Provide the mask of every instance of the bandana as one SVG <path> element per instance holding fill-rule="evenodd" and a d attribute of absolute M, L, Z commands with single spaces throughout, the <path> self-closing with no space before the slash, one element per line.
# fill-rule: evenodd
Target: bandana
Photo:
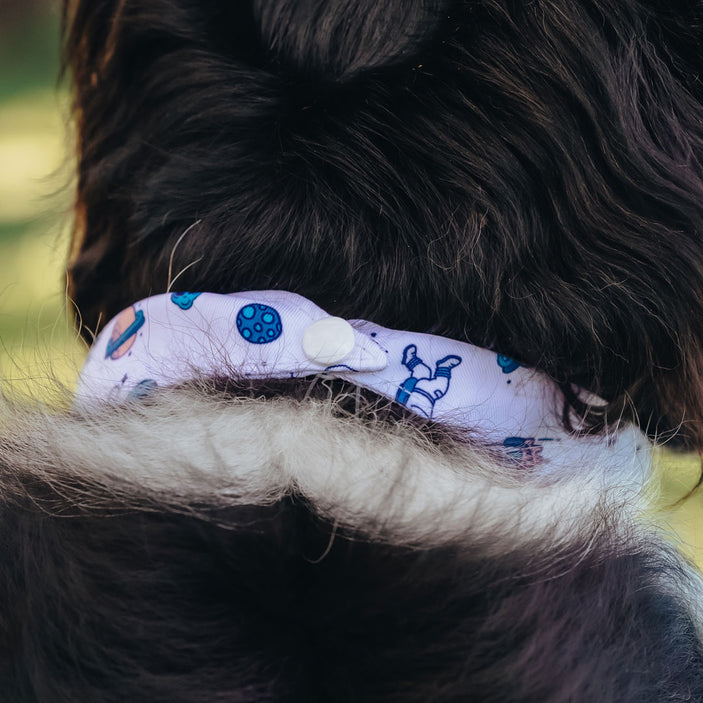
<path fill-rule="evenodd" d="M 567 432 L 560 421 L 564 400 L 560 390 L 548 377 L 501 354 L 466 343 L 433 335 L 388 329 L 364 320 L 345 320 L 331 316 L 303 296 L 283 291 L 254 291 L 223 295 L 208 293 L 178 293 L 158 295 L 136 303 L 116 316 L 96 339 L 81 374 L 76 399 L 77 406 L 89 407 L 99 402 L 122 402 L 144 398 L 157 388 L 208 375 L 233 375 L 255 379 L 304 377 L 318 374 L 344 379 L 393 400 L 422 417 L 465 430 L 522 467 L 550 471 L 563 468 L 579 469 L 586 462 L 607 460 L 611 465 L 647 465 L 651 454 L 648 440 L 632 424 L 610 429 L 606 434 L 579 436 Z M 573 425 L 578 428 L 579 420 L 573 416 Z M 590 402 L 603 402 L 589 396 Z"/>

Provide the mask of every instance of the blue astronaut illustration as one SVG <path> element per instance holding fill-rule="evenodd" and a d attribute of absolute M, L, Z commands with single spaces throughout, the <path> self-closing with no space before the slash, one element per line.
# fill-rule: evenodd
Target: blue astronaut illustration
<path fill-rule="evenodd" d="M 446 356 L 436 362 L 434 373 L 430 369 L 417 354 L 417 346 L 411 343 L 403 350 L 402 364 L 409 370 L 411 375 L 403 381 L 396 394 L 396 401 L 422 415 L 428 418 L 432 418 L 435 403 L 447 393 L 450 384 L 452 369 L 462 363 L 461 357 L 454 355 Z"/>
<path fill-rule="evenodd" d="M 534 467 L 542 464 L 543 460 L 542 452 L 544 448 L 537 439 L 532 437 L 524 437 L 512 436 L 506 438 L 503 442 L 503 446 L 508 450 L 507 455 L 512 459 L 524 466 Z"/>
<path fill-rule="evenodd" d="M 546 461 L 543 455 L 544 443 L 560 440 L 547 437 L 530 437 L 510 436 L 503 441 L 502 446 L 506 448 L 508 457 L 520 464 L 524 468 L 534 468 L 541 465 Z"/>

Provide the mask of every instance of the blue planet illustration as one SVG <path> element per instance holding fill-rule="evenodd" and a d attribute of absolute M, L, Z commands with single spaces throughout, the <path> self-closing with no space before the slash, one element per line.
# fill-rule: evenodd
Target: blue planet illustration
<path fill-rule="evenodd" d="M 171 301 L 183 311 L 191 309 L 196 298 L 202 294 L 200 293 L 183 292 L 181 293 L 171 293 Z"/>
<path fill-rule="evenodd" d="M 501 368 L 503 373 L 507 374 L 511 373 L 523 365 L 510 357 L 502 354 L 497 354 L 497 363 Z"/>
<path fill-rule="evenodd" d="M 127 354 L 132 347 L 136 339 L 137 334 L 145 322 L 145 316 L 143 312 L 131 306 L 120 313 L 116 318 L 106 347 L 105 358 L 110 358 L 116 360 Z"/>
<path fill-rule="evenodd" d="M 274 341 L 281 336 L 283 329 L 280 315 L 275 309 L 267 305 L 258 303 L 253 303 L 244 306 L 237 314 L 236 323 L 237 329 L 242 337 L 248 342 L 255 344 L 266 344 Z"/>
<path fill-rule="evenodd" d="M 128 395 L 128 400 L 140 400 L 146 398 L 154 392 L 158 386 L 157 382 L 152 379 L 144 379 L 135 385 L 130 391 Z"/>

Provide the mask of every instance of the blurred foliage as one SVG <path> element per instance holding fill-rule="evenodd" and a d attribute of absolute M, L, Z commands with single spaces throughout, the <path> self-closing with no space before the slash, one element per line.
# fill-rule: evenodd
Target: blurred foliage
<path fill-rule="evenodd" d="M 71 141 L 68 123 L 68 98 L 66 90 L 58 87 L 60 18 L 57 3 L 23 0 L 19 2 L 0 0 L 0 375 L 3 391 L 46 395 L 50 387 L 59 383 L 72 386 L 83 353 L 66 315 L 63 269 L 66 256 L 72 184 Z"/>
<path fill-rule="evenodd" d="M 657 471 L 651 486 L 655 506 L 654 517 L 657 525 L 664 528 L 678 544 L 679 549 L 703 571 L 703 489 L 697 487 L 701 476 L 701 458 L 696 455 L 676 453 L 660 448 L 655 454 Z"/>
<path fill-rule="evenodd" d="M 60 36 L 59 32 L 60 14 L 58 2 L 41 2 L 37 0 L 0 0 L 0 100 L 8 99 L 18 94 L 40 88 L 45 88 L 55 85 L 58 78 Z"/>

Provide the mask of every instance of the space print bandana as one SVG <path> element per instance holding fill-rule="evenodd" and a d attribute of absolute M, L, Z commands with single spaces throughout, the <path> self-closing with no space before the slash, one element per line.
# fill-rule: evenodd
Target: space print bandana
<path fill-rule="evenodd" d="M 635 427 L 626 425 L 605 435 L 576 436 L 567 432 L 560 421 L 564 398 L 553 382 L 542 374 L 500 354 L 465 343 L 433 335 L 388 329 L 367 321 L 333 317 L 304 297 L 284 291 L 258 291 L 222 295 L 210 293 L 177 293 L 158 295 L 138 302 L 117 315 L 96 339 L 80 376 L 76 400 L 78 407 L 89 407 L 98 402 L 126 402 L 144 398 L 157 389 L 202 376 L 233 375 L 250 378 L 294 378 L 321 374 L 346 380 L 391 399 L 420 416 L 466 430 L 519 466 L 547 471 L 603 459 L 606 451 L 610 465 L 649 462 L 649 443 Z"/>

